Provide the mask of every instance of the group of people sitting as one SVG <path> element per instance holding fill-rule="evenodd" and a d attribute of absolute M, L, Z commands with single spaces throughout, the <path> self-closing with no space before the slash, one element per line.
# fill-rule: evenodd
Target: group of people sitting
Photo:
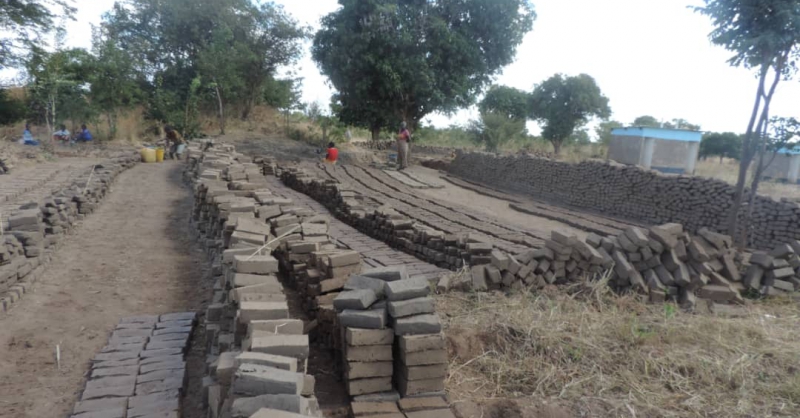
<path fill-rule="evenodd" d="M 81 130 L 77 134 L 73 136 L 63 123 L 61 124 L 58 130 L 53 133 L 51 137 L 55 143 L 68 144 L 82 142 L 89 142 L 93 140 L 93 136 L 85 124 L 81 125 Z M 26 124 L 22 136 L 18 142 L 23 145 L 27 145 L 36 146 L 40 145 L 39 141 L 35 139 L 31 131 L 30 125 Z"/>

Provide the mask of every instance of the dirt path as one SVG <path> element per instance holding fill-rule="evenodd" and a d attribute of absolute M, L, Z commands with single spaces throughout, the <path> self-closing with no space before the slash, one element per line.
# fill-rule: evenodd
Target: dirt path
<path fill-rule="evenodd" d="M 181 185 L 181 164 L 168 162 L 163 164 L 141 164 L 120 175 L 110 195 L 95 214 L 90 214 L 74 235 L 67 237 L 43 276 L 36 284 L 33 293 L 29 293 L 5 316 L 0 318 L 0 417 L 67 417 L 83 385 L 83 379 L 90 359 L 105 344 L 108 335 L 121 317 L 138 314 L 151 314 L 202 309 L 210 295 L 209 281 L 204 280 L 206 267 L 204 253 L 193 242 L 186 216 L 191 208 L 190 191 Z M 195 417 L 196 399 L 190 399 L 185 416 Z M 58 343 L 61 350 L 61 369 L 56 368 L 55 348 Z"/>

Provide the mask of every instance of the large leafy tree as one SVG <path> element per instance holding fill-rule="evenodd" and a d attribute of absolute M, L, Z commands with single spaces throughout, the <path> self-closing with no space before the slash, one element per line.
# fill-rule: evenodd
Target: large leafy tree
<path fill-rule="evenodd" d="M 620 122 L 613 120 L 603 121 L 598 124 L 595 129 L 595 134 L 599 143 L 605 145 L 609 145 L 612 135 L 612 130 L 618 128 L 622 128 L 624 125 Z"/>
<path fill-rule="evenodd" d="M 322 19 L 322 27 L 313 39 L 312 56 L 337 91 L 335 98 L 339 117 L 342 122 L 371 129 L 374 140 L 384 127 L 405 119 L 415 128 L 424 116 L 434 111 L 449 112 L 472 105 L 478 95 L 504 66 L 512 62 L 518 46 L 531 27 L 535 16 L 528 0 L 339 0 L 340 8 Z"/>
<path fill-rule="evenodd" d="M 636 127 L 661 127 L 661 122 L 653 116 L 647 115 L 637 117 L 633 122 L 632 125 Z"/>
<path fill-rule="evenodd" d="M 490 88 L 483 99 L 479 104 L 479 110 L 483 113 L 491 112 L 501 114 L 505 116 L 510 120 L 526 120 L 528 116 L 530 96 L 527 92 L 511 87 L 495 85 Z"/>
<path fill-rule="evenodd" d="M 680 118 L 676 118 L 664 123 L 663 126 L 664 128 L 673 129 L 677 129 L 697 131 L 701 129 L 700 125 L 693 124 L 684 119 Z"/>
<path fill-rule="evenodd" d="M 484 146 L 487 151 L 496 152 L 505 144 L 524 137 L 526 132 L 525 119 L 509 119 L 506 114 L 493 112 L 486 112 L 481 114 L 480 119 L 472 121 L 468 126 L 468 130 L 474 141 Z"/>
<path fill-rule="evenodd" d="M 710 156 L 718 156 L 721 164 L 724 158 L 731 158 L 740 159 L 742 139 L 740 135 L 730 132 L 721 133 L 715 132 L 704 134 L 701 142 L 699 152 L 699 156 L 704 159 Z"/>
<path fill-rule="evenodd" d="M 605 119 L 611 116 L 608 98 L 604 96 L 594 80 L 591 76 L 584 74 L 572 77 L 557 74 L 535 87 L 531 97 L 531 117 L 543 124 L 542 136 L 553 145 L 555 154 L 559 154 L 563 143 L 572 136 L 576 128 L 582 127 L 594 117 Z"/>
<path fill-rule="evenodd" d="M 734 66 L 742 66 L 754 70 L 758 77 L 757 89 L 752 110 L 742 142 L 742 154 L 733 205 L 729 214 L 728 231 L 740 246 L 746 245 L 747 223 L 739 230 L 739 214 L 744 198 L 747 175 L 755 154 L 765 151 L 770 115 L 770 105 L 780 81 L 794 74 L 800 54 L 800 2 L 785 0 L 705 0 L 705 5 L 695 10 L 710 17 L 715 27 L 710 36 L 711 42 L 724 47 L 734 54 L 728 62 Z M 758 191 L 750 190 L 753 195 Z"/>
<path fill-rule="evenodd" d="M 59 16 L 69 17 L 75 11 L 68 0 L 5 0 L 0 3 L 0 52 L 0 69 L 17 64 L 20 58 L 27 54 L 31 47 L 39 43 L 43 34 L 54 28 L 54 20 Z"/>

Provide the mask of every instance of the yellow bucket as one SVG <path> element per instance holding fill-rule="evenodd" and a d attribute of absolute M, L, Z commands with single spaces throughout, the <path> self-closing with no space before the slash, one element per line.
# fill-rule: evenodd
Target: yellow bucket
<path fill-rule="evenodd" d="M 152 163 L 156 162 L 156 151 L 155 149 L 147 148 L 142 148 L 140 152 L 141 156 L 143 162 L 148 163 Z"/>
<path fill-rule="evenodd" d="M 157 148 L 156 151 L 156 162 L 162 162 L 164 161 L 165 151 L 163 148 Z"/>

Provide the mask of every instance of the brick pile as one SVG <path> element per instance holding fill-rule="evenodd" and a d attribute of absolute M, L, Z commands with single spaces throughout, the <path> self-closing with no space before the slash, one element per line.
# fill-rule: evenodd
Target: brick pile
<path fill-rule="evenodd" d="M 113 181 L 119 174 L 139 161 L 138 154 L 126 153 L 95 166 L 93 172 L 89 170 L 74 181 L 70 187 L 58 191 L 38 202 L 25 203 L 12 211 L 2 225 L 3 233 L 0 237 L 0 294 L 0 312 L 6 311 L 28 291 L 31 285 L 43 272 L 62 236 L 72 230 L 76 223 L 95 210 L 101 201 L 107 194 Z"/>
<path fill-rule="evenodd" d="M 188 163 L 186 177 L 195 179 L 195 207 L 192 218 L 208 251 L 217 280 L 214 297 L 206 316 L 206 336 L 209 347 L 210 376 L 206 379 L 211 416 L 253 417 L 314 416 L 318 413 L 313 395 L 313 378 L 304 374 L 309 341 L 303 329 L 314 329 L 328 347 L 339 350 L 343 359 L 350 357 L 344 378 L 355 383 L 349 386 L 356 394 L 358 385 L 369 393 L 378 378 L 383 391 L 391 391 L 392 395 L 357 398 L 372 407 L 392 407 L 397 417 L 452 416 L 437 384 L 437 396 L 399 405 L 394 376 L 402 376 L 412 392 L 430 388 L 431 379 L 443 380 L 444 374 L 435 377 L 412 370 L 419 365 L 410 355 L 427 350 L 410 348 L 402 352 L 394 335 L 404 338 L 422 333 L 435 334 L 443 342 L 426 279 L 410 280 L 404 268 L 382 268 L 362 272 L 362 261 L 359 252 L 340 249 L 330 241 L 327 219 L 292 205 L 291 200 L 275 196 L 267 189 L 235 189 L 235 177 L 240 175 L 240 156 L 215 149 L 208 152 L 191 154 L 196 161 Z M 311 317 L 309 324 L 290 318 L 284 290 L 276 275 L 280 270 L 287 286 L 297 289 L 303 310 Z M 377 312 L 377 322 L 340 324 L 336 307 L 343 313 L 360 308 L 373 308 L 362 312 Z M 395 283 L 396 290 L 373 291 L 375 300 L 351 298 L 368 281 L 381 285 Z M 389 300 L 378 301 L 378 292 Z M 390 311 L 395 322 L 388 322 Z M 383 310 L 376 310 L 375 301 Z"/>
<path fill-rule="evenodd" d="M 750 255 L 749 264 L 744 275 L 743 282 L 747 290 L 765 295 L 779 295 L 800 290 L 800 241 L 791 241 L 790 243 L 780 245 L 769 252 L 757 252 Z"/>
<path fill-rule="evenodd" d="M 729 210 L 733 206 L 734 187 L 720 180 L 682 175 L 672 175 L 643 170 L 637 167 L 599 161 L 586 161 L 576 164 L 537 158 L 513 156 L 499 156 L 483 153 L 459 153 L 448 169 L 450 173 L 468 180 L 502 189 L 533 196 L 537 199 L 555 202 L 653 225 L 668 223 L 681 223 L 689 232 L 696 233 L 704 227 L 714 231 L 726 231 Z M 759 195 L 755 200 L 751 230 L 753 235 L 752 247 L 765 250 L 790 241 L 800 239 L 800 206 L 796 202 L 778 201 Z"/>
<path fill-rule="evenodd" d="M 106 346 L 93 359 L 85 388 L 73 410 L 72 418 L 176 418 L 180 417 L 181 399 L 187 384 L 186 354 L 197 315 L 193 312 L 149 315 L 123 318 L 111 335 Z"/>
<path fill-rule="evenodd" d="M 265 186 L 258 165 L 238 162 L 238 156 L 228 148 L 221 146 L 205 154 L 196 149 L 190 149 L 190 162 L 186 177 L 196 179 L 196 197 L 193 220 L 208 250 L 216 280 L 213 300 L 206 313 L 206 338 L 209 372 L 204 384 L 210 417 L 291 416 L 321 416 L 314 392 L 314 378 L 305 374 L 310 342 L 302 320 L 291 319 L 283 284 L 277 279 L 281 262 L 270 254 L 275 250 L 302 239 L 299 233 L 307 214 L 300 213 L 283 199 L 274 197 Z"/>

